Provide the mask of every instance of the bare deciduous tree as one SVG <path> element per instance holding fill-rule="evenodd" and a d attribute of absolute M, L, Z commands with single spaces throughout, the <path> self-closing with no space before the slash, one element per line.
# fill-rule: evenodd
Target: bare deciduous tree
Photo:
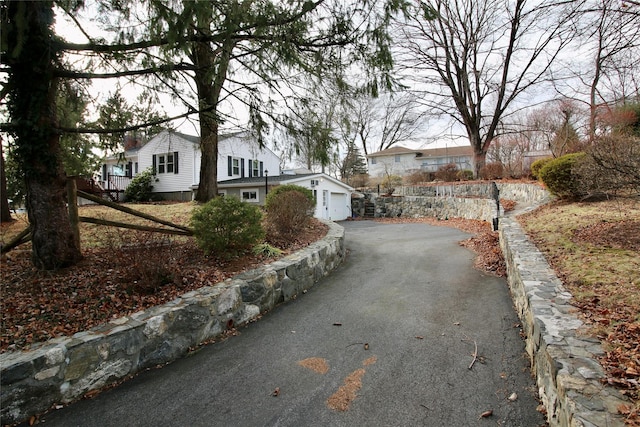
<path fill-rule="evenodd" d="M 521 99 L 528 94 L 533 97 L 532 89 L 546 79 L 553 63 L 572 38 L 573 31 L 570 25 L 572 2 L 513 0 L 491 0 L 478 2 L 466 0 L 433 0 L 420 2 L 404 21 L 399 22 L 397 38 L 401 51 L 398 61 L 405 74 L 414 84 L 414 89 L 420 93 L 421 101 L 433 114 L 450 117 L 463 129 L 474 151 L 474 172 L 477 176 L 485 162 L 487 150 L 500 131 L 500 126 L 506 116 L 526 104 L 531 105 L 530 100 Z"/>

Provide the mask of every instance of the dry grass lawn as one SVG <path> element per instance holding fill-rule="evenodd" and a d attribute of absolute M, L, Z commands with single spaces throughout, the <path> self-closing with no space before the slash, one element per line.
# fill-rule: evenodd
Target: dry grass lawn
<path fill-rule="evenodd" d="M 573 296 L 582 317 L 591 327 L 591 332 L 603 342 L 606 355 L 600 360 L 608 375 L 608 383 L 619 387 L 636 402 L 634 408 L 620 408 L 623 412 L 627 412 L 629 425 L 640 425 L 640 406 L 638 402 L 640 392 L 640 200 L 636 199 L 619 199 L 588 203 L 557 203 L 544 206 L 518 218 L 527 232 L 546 257 Z"/>

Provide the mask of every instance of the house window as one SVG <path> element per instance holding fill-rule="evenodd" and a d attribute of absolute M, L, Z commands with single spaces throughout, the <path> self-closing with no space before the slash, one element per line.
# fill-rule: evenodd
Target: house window
<path fill-rule="evenodd" d="M 176 174 L 178 173 L 178 152 L 169 153 L 157 154 L 153 155 L 152 162 L 154 171 L 159 174 L 171 173 Z"/>
<path fill-rule="evenodd" d="M 233 158 L 232 161 L 232 174 L 235 175 L 240 175 L 240 159 L 238 158 Z"/>
<path fill-rule="evenodd" d="M 242 201 L 248 202 L 255 203 L 259 202 L 258 195 L 258 190 L 256 189 L 245 189 L 241 190 L 241 197 Z"/>
<path fill-rule="evenodd" d="M 400 163 L 401 160 L 400 159 L 401 156 L 399 155 L 395 155 L 394 157 L 395 163 Z"/>
<path fill-rule="evenodd" d="M 235 176 L 238 177 L 245 177 L 245 164 L 244 159 L 236 157 L 227 156 L 228 166 L 228 176 L 231 177 Z"/>
<path fill-rule="evenodd" d="M 371 164 L 374 165 L 377 163 L 376 160 L 376 158 L 371 158 Z"/>
<path fill-rule="evenodd" d="M 250 176 L 253 177 L 257 177 L 261 176 L 260 171 L 260 164 L 259 160 L 251 160 L 250 163 Z"/>

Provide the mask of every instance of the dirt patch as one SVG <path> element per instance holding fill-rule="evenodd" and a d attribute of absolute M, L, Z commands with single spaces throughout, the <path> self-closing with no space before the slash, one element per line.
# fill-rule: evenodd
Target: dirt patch
<path fill-rule="evenodd" d="M 325 358 L 314 357 L 313 358 L 309 358 L 299 361 L 298 364 L 299 365 L 320 374 L 326 374 L 329 370 L 329 366 Z"/>
<path fill-rule="evenodd" d="M 343 412 L 349 409 L 351 403 L 357 396 L 357 392 L 362 386 L 362 378 L 366 371 L 362 367 L 349 375 L 345 378 L 344 383 L 333 395 L 328 398 L 327 405 L 330 409 Z"/>
<path fill-rule="evenodd" d="M 363 366 L 369 366 L 375 364 L 377 361 L 377 356 L 373 356 L 367 359 L 363 362 Z"/>

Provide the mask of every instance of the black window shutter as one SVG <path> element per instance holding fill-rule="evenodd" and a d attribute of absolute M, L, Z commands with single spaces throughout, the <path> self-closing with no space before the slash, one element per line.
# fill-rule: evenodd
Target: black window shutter
<path fill-rule="evenodd" d="M 259 172 L 261 177 L 264 176 L 263 170 L 264 168 L 263 162 L 261 160 L 259 163 Z"/>
<path fill-rule="evenodd" d="M 232 176 L 233 175 L 232 170 L 232 157 L 230 156 L 228 156 L 228 176 Z"/>
<path fill-rule="evenodd" d="M 254 160 L 249 160 L 248 163 L 248 177 L 252 177 L 253 161 Z"/>
<path fill-rule="evenodd" d="M 153 174 L 155 175 L 157 172 L 157 155 L 155 154 L 153 155 L 152 156 L 152 164 Z"/>
<path fill-rule="evenodd" d="M 108 165 L 104 164 L 102 166 L 102 179 L 103 181 L 107 181 L 107 166 Z"/>
<path fill-rule="evenodd" d="M 178 166 L 179 165 L 178 158 L 178 151 L 174 152 L 174 174 L 178 174 L 179 173 Z"/>
<path fill-rule="evenodd" d="M 241 168 L 241 177 L 244 178 L 245 174 L 245 159 L 240 158 Z"/>

